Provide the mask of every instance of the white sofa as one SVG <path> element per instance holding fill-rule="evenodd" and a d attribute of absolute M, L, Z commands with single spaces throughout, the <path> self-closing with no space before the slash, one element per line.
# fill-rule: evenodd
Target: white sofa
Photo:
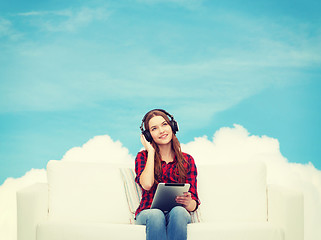
<path fill-rule="evenodd" d="M 134 212 L 139 203 L 140 190 L 134 179 L 133 164 L 111 164 L 57 161 L 50 161 L 47 166 L 48 184 L 40 183 L 36 184 L 17 192 L 18 240 L 91 240 L 124 239 L 128 240 L 145 239 L 145 226 L 135 225 L 133 218 Z M 228 240 L 303 240 L 303 215 L 304 215 L 302 194 L 276 186 L 266 185 L 266 166 L 262 163 L 254 162 L 240 164 L 208 165 L 198 165 L 198 191 L 201 202 L 198 211 L 192 214 L 193 223 L 188 225 L 188 240 L 194 240 L 207 239 Z"/>

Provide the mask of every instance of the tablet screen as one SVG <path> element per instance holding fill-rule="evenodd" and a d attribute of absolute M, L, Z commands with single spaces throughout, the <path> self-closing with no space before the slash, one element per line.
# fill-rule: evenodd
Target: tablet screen
<path fill-rule="evenodd" d="M 190 185 L 189 183 L 159 183 L 156 190 L 151 207 L 151 208 L 155 208 L 159 209 L 163 211 L 170 211 L 173 207 L 177 206 L 181 206 L 181 204 L 177 203 L 174 199 L 178 196 L 183 195 L 184 192 L 188 192 Z"/>

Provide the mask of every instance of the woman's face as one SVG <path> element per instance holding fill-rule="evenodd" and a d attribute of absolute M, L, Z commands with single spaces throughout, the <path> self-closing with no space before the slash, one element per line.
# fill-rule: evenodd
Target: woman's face
<path fill-rule="evenodd" d="M 149 122 L 149 130 L 153 139 L 154 140 L 156 144 L 161 145 L 167 144 L 171 142 L 173 133 L 171 127 L 162 116 L 155 116 L 151 118 Z"/>

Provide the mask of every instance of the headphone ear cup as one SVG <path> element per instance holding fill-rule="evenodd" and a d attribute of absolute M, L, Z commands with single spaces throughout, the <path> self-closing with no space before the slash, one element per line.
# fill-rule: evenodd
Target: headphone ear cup
<path fill-rule="evenodd" d="M 149 131 L 148 130 L 144 130 L 146 131 L 143 131 L 143 134 L 145 138 L 148 142 L 152 143 L 152 137 Z"/>
<path fill-rule="evenodd" d="M 175 133 L 179 131 L 179 130 L 177 122 L 174 120 L 172 120 L 171 123 L 172 130 L 174 134 L 177 134 Z"/>

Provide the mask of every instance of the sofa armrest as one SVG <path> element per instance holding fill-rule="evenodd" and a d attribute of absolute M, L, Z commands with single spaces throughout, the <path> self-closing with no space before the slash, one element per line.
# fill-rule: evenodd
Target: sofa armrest
<path fill-rule="evenodd" d="M 17 240 L 36 240 L 36 230 L 38 223 L 46 219 L 48 215 L 48 185 L 45 183 L 37 183 L 32 185 L 17 192 Z"/>
<path fill-rule="evenodd" d="M 285 240 L 304 240 L 304 201 L 302 193 L 291 190 L 284 187 L 273 185 L 268 185 L 267 189 L 268 195 L 268 221 L 283 228 L 285 232 Z"/>

